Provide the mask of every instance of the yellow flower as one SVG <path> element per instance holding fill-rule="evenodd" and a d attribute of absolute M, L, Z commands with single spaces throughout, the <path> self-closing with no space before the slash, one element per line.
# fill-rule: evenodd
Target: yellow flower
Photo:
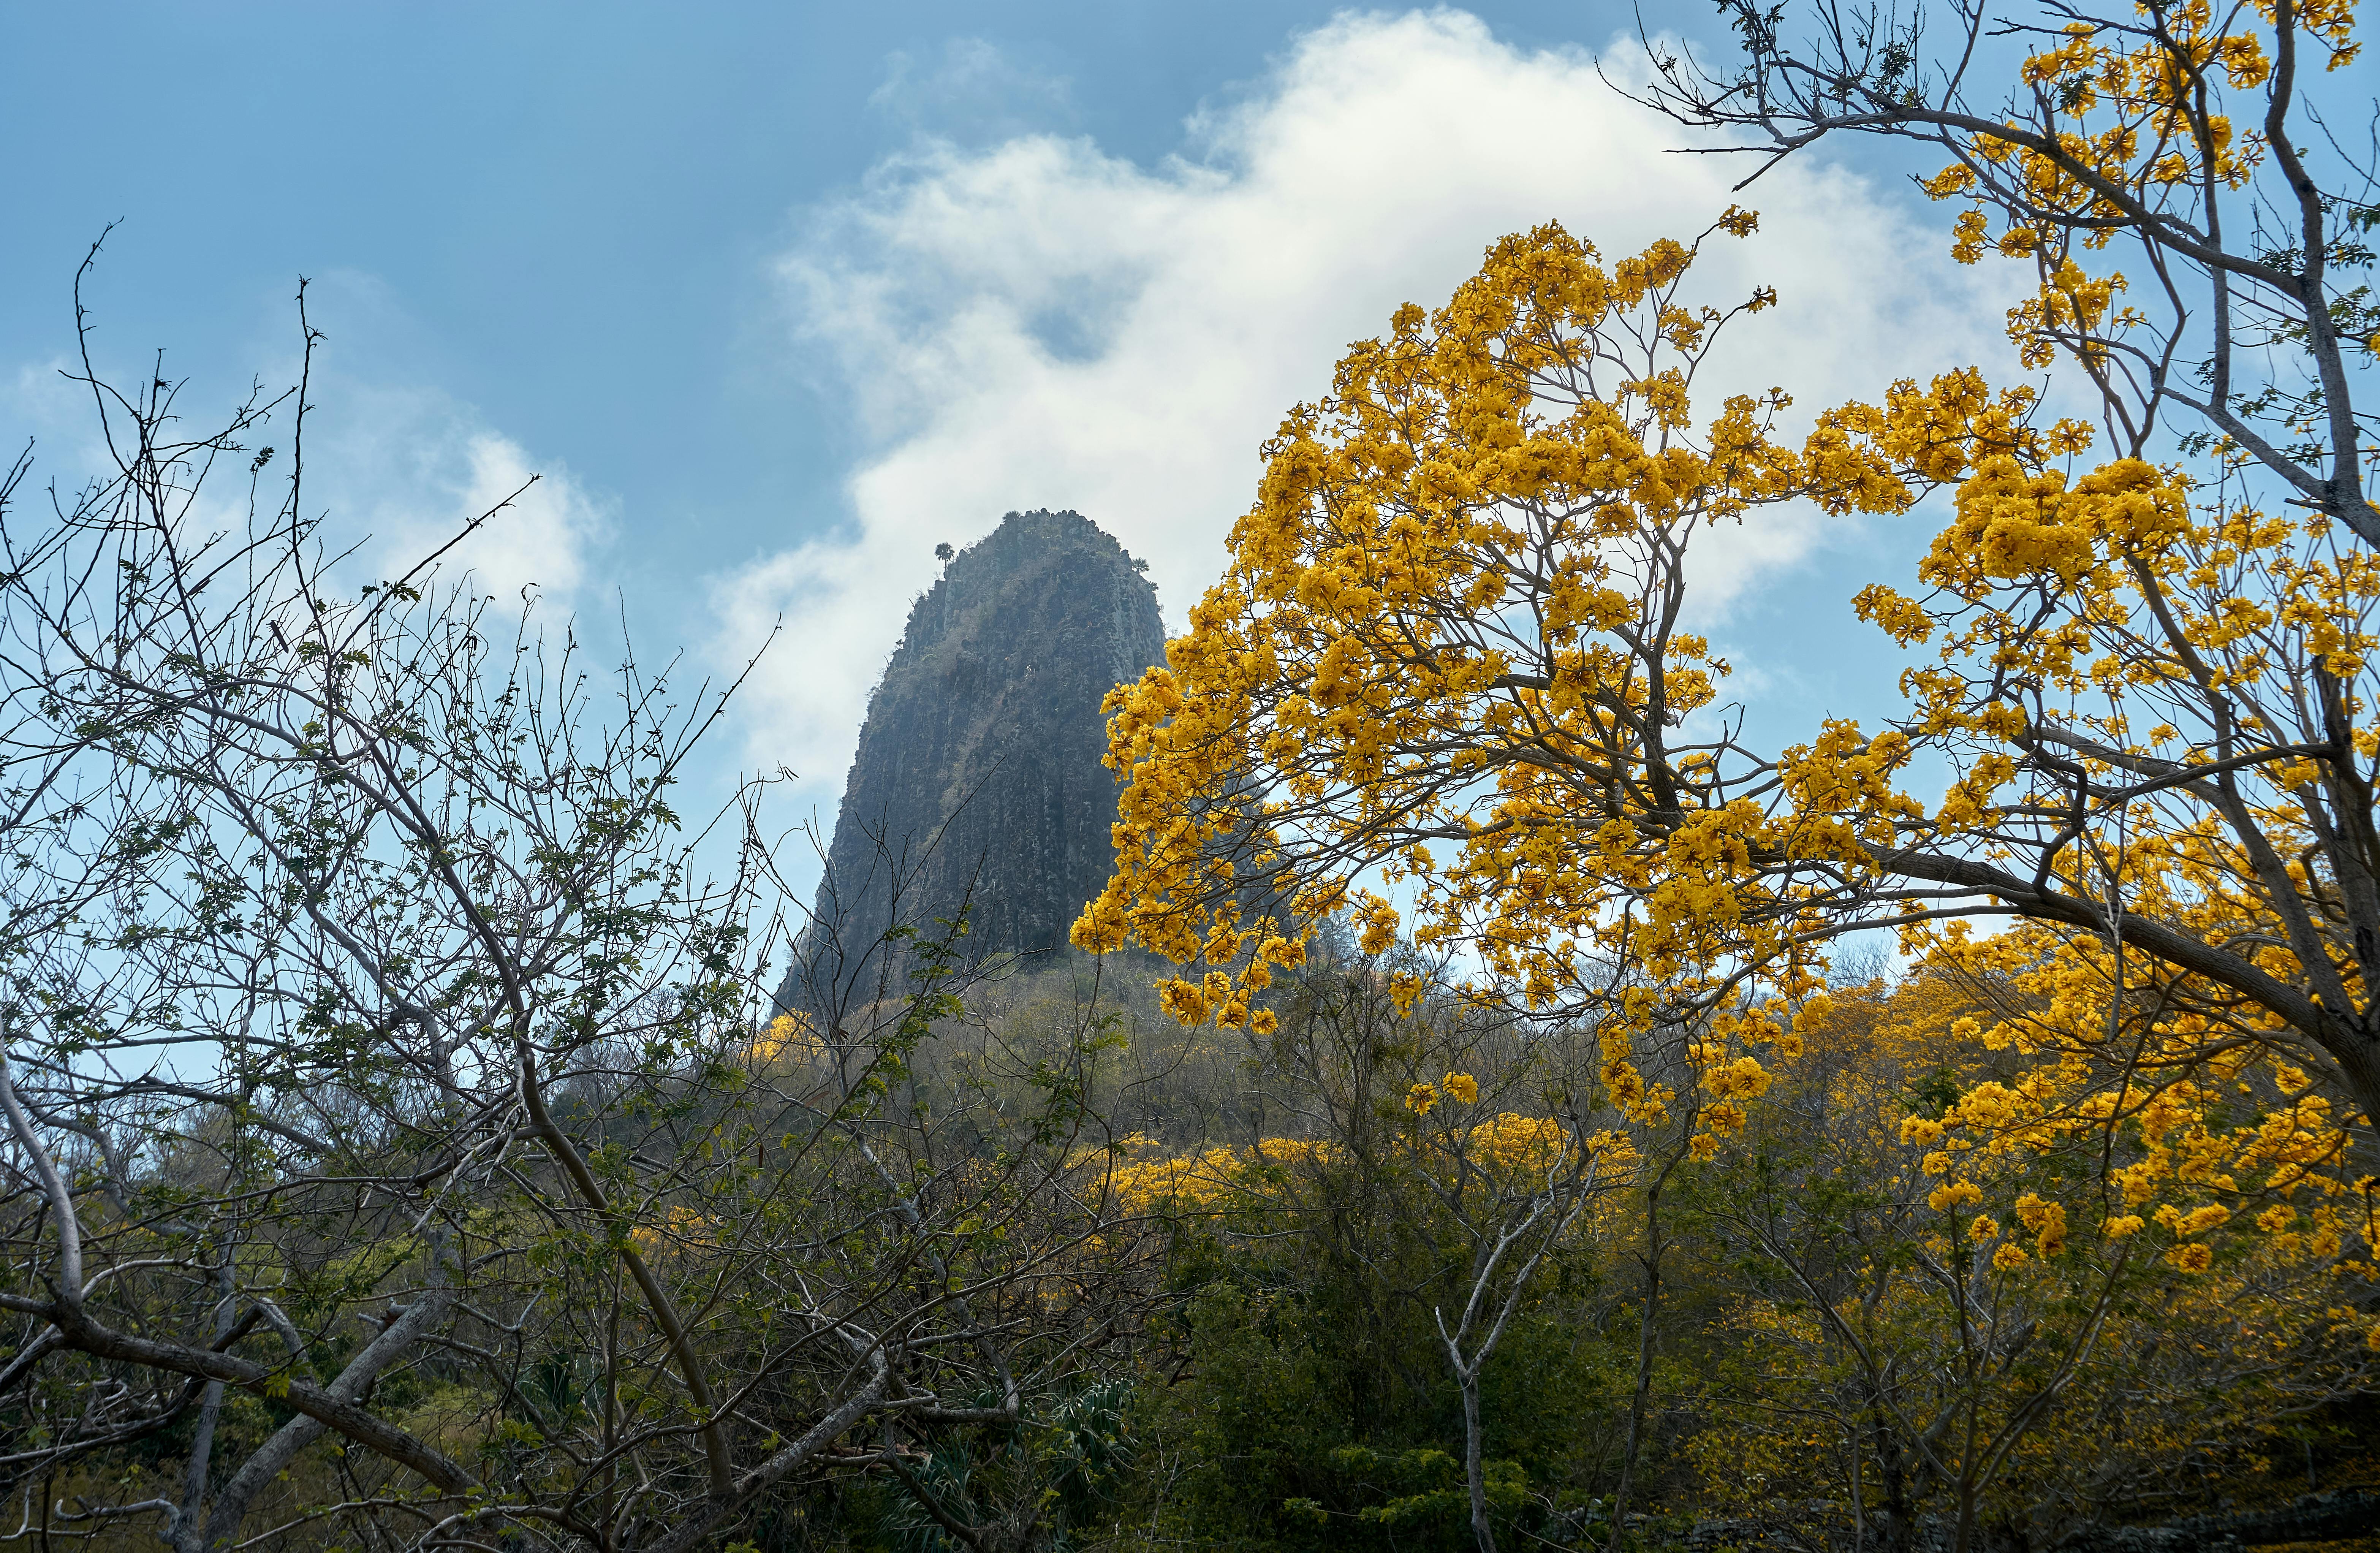
<path fill-rule="evenodd" d="M 1476 1103 L 1479 1093 L 1477 1082 L 1474 1076 L 1466 1073 L 1450 1073 L 1444 1075 L 1441 1082 L 1444 1092 L 1457 1102 L 1467 1105 Z"/>
<path fill-rule="evenodd" d="M 2061 1254 L 2065 1245 L 2067 1224 L 2065 1209 L 2061 1204 L 2042 1199 L 2036 1194 L 2027 1193 L 2019 1198 L 2015 1206 L 2021 1221 L 2036 1234 L 2036 1249 L 2043 1257 L 2051 1257 Z"/>
<path fill-rule="evenodd" d="M 1406 1094 L 1405 1104 L 1416 1116 L 1427 1116 L 1439 1101 L 1440 1097 L 1438 1087 L 1425 1081 L 1412 1086 Z"/>
<path fill-rule="evenodd" d="M 1962 1180 L 1938 1186 L 1927 1197 L 1929 1207 L 1936 1211 L 1955 1211 L 1959 1207 L 1977 1205 L 1982 1199 L 1981 1190 L 1970 1181 Z"/>

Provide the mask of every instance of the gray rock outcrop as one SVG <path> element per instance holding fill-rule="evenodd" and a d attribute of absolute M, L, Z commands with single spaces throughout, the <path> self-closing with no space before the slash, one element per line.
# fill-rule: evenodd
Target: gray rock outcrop
<path fill-rule="evenodd" d="M 1108 690 L 1162 660 L 1165 637 L 1153 588 L 1121 544 L 1077 513 L 1009 513 L 993 532 L 947 561 L 942 577 L 913 605 L 905 634 L 870 700 L 833 831 L 813 922 L 799 959 L 814 964 L 822 937 L 833 938 L 846 965 L 898 919 L 932 937 L 935 923 L 970 898 L 967 954 L 1038 952 L 1063 944 L 1075 917 L 1104 884 L 1111 867 L 1116 780 L 1101 763 L 1107 742 L 1100 704 Z"/>

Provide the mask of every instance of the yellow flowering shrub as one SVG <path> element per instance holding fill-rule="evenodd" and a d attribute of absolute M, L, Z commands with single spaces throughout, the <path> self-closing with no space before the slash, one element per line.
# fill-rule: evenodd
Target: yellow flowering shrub
<path fill-rule="evenodd" d="M 1275 1176 L 1283 1171 L 1345 1168 L 1349 1162 L 1343 1148 L 1330 1142 L 1275 1136 L 1243 1148 L 1215 1147 L 1177 1155 L 1164 1155 L 1144 1138 L 1127 1139 L 1114 1153 L 1101 1152 L 1075 1161 L 1087 1187 L 1107 1192 L 1125 1212 L 1218 1213 L 1264 1205 L 1277 1194 Z M 1442 1153 L 1463 1161 L 1475 1187 L 1496 1188 L 1540 1175 L 1568 1149 L 1581 1144 L 1558 1119 L 1507 1111 L 1436 1134 L 1419 1132 L 1400 1137 L 1391 1155 L 1409 1162 Z M 1582 1145 L 1604 1164 L 1613 1183 L 1625 1183 L 1638 1158 L 1629 1139 L 1608 1130 L 1585 1135 Z M 1425 1116 L 1433 1106 L 1416 1109 L 1416 1117 Z"/>
<path fill-rule="evenodd" d="M 789 1012 L 777 1014 L 749 1043 L 747 1054 L 755 1065 L 763 1067 L 807 1062 L 823 1054 L 825 1046 L 808 1015 Z"/>
<path fill-rule="evenodd" d="M 1331 1159 L 1330 1145 L 1275 1135 L 1246 1148 L 1214 1147 L 1173 1157 L 1159 1153 L 1144 1139 L 1133 1138 L 1116 1154 L 1102 1153 L 1077 1164 L 1091 1190 L 1104 1190 L 1126 1213 L 1219 1211 L 1235 1206 L 1246 1206 L 1252 1193 L 1261 1193 L 1263 1171 Z"/>

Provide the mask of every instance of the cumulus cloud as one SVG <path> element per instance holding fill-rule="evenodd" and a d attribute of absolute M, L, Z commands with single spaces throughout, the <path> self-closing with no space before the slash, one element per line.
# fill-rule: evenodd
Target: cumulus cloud
<path fill-rule="evenodd" d="M 1682 131 L 1615 93 L 1584 52 L 1516 50 L 1467 14 L 1346 16 L 1297 40 L 1246 93 L 1190 121 L 1179 153 L 1152 168 L 1111 156 L 1087 139 L 1026 134 L 972 151 L 930 139 L 883 163 L 850 196 L 809 212 L 780 265 L 803 352 L 838 373 L 868 448 L 850 477 L 845 526 L 713 580 L 722 656 L 748 651 L 782 618 L 785 631 L 747 693 L 750 758 L 795 767 L 818 797 L 832 801 L 870 688 L 915 592 L 932 579 L 937 541 L 971 542 L 1009 509 L 1075 507 L 1149 563 L 1172 626 L 1220 566 L 1224 532 L 1253 497 L 1257 448 L 1293 402 L 1319 394 L 1347 342 L 1379 333 L 1399 303 L 1441 301 L 1498 235 L 1557 218 L 1615 259 L 1660 236 L 1699 233 L 1734 200 L 1735 159 L 1678 155 Z M 1789 385 L 1804 408 L 1877 391 L 1889 377 L 1998 357 L 1991 276 L 1950 264 L 1938 236 L 1915 230 L 1900 197 L 1814 159 L 1779 167 L 1755 187 L 1762 233 L 1747 243 L 1715 237 L 1699 270 L 1703 295 L 1731 300 L 1773 284 L 1783 304 L 1735 326 L 1716 390 Z M 1775 577 L 1840 535 L 1808 514 L 1784 514 L 1713 535 L 1702 578 L 1716 607 Z"/>
<path fill-rule="evenodd" d="M 511 604 L 527 588 L 565 607 L 589 584 L 593 558 L 614 531 L 610 504 L 595 496 L 557 459 L 538 456 L 487 423 L 475 408 L 436 391 L 333 382 L 322 395 L 319 440 L 310 450 L 310 478 L 340 533 L 369 537 L 364 563 L 382 575 L 404 569 L 443 546 L 476 518 L 484 522 L 438 559 L 437 576 L 447 584 L 468 576 L 471 588 Z"/>

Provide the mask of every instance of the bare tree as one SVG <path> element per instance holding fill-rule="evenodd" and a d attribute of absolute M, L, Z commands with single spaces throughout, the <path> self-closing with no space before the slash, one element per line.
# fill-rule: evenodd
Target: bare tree
<path fill-rule="evenodd" d="M 952 1120 L 905 1089 L 915 1054 L 950 1021 L 968 972 L 945 936 L 845 966 L 823 1038 L 768 1020 L 765 956 L 782 946 L 755 785 L 689 833 L 673 795 L 733 686 L 680 693 L 630 656 L 599 675 L 567 627 L 550 637 L 421 565 L 370 583 L 305 504 L 306 386 L 249 402 L 207 435 L 180 433 L 176 383 L 118 389 L 83 362 L 113 468 L 29 517 L 23 458 L 0 490 L 0 807 L 11 867 L 0 880 L 1 1308 L 18 1328 L 0 1381 L 0 1468 L 62 1533 L 149 1526 L 176 1552 L 338 1537 L 377 1547 L 544 1547 L 674 1552 L 709 1546 L 836 1474 L 914 1478 L 912 1442 L 990 1441 L 1006 1512 L 910 1486 L 978 1549 L 1029 1547 L 1049 1533 L 1026 1425 L 1074 1403 L 1130 1324 L 1134 1233 L 1079 1183 L 1080 1098 L 1057 1063 L 1033 1113 L 966 1124 L 974 1150 L 948 1149 Z M 122 1448 L 175 1429 L 172 1471 L 128 1467 Z M 254 444 L 285 423 L 290 455 Z M 245 466 L 245 504 L 218 495 Z"/>

